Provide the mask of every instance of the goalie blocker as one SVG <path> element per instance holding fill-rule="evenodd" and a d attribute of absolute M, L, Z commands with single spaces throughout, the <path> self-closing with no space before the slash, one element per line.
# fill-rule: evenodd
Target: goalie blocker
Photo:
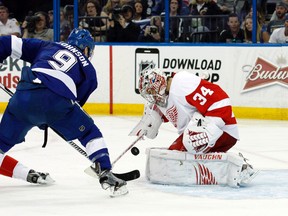
<path fill-rule="evenodd" d="M 192 154 L 187 152 L 175 151 L 159 148 L 149 148 L 145 150 L 147 155 L 146 168 L 146 178 L 153 183 L 184 186 L 203 185 L 226 185 L 232 187 L 244 186 L 250 183 L 251 181 L 256 175 L 258 171 L 254 170 L 251 165 L 247 163 L 245 158 L 239 152 L 239 155 L 232 153 L 220 153 L 198 154 Z"/>

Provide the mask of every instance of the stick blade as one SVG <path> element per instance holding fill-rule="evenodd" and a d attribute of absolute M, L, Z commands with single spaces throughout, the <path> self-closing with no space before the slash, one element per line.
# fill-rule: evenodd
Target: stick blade
<path fill-rule="evenodd" d="M 126 181 L 131 181 L 139 178 L 140 176 L 140 171 L 138 170 L 132 170 L 132 171 L 124 173 L 114 173 L 113 171 L 113 173 L 116 177 Z M 92 166 L 88 166 L 90 167 L 87 167 L 84 171 L 86 174 L 92 177 L 99 179 Z"/>
<path fill-rule="evenodd" d="M 132 171 L 124 173 L 113 173 L 116 177 L 126 181 L 131 181 L 139 178 L 140 176 L 140 171 L 138 170 L 132 170 Z"/>

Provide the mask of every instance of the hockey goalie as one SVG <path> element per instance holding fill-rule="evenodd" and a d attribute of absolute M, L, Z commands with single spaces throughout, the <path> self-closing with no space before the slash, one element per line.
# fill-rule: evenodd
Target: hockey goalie
<path fill-rule="evenodd" d="M 225 91 L 215 84 L 209 82 L 191 73 L 184 71 L 174 73 L 168 77 L 160 69 L 151 69 L 141 72 L 139 82 L 139 90 L 142 97 L 147 100 L 142 118 L 130 134 L 138 136 L 143 135 L 150 139 L 156 138 L 159 128 L 163 122 L 170 122 L 177 128 L 179 136 L 168 148 L 148 148 L 146 151 L 147 156 L 146 169 L 146 176 L 148 180 L 154 183 L 164 184 L 183 185 L 187 186 L 194 185 L 203 185 L 212 184 L 227 185 L 233 187 L 238 187 L 248 185 L 257 173 L 247 161 L 241 153 L 237 154 L 226 152 L 233 147 L 239 139 L 237 123 L 233 113 L 231 103 L 229 98 Z"/>

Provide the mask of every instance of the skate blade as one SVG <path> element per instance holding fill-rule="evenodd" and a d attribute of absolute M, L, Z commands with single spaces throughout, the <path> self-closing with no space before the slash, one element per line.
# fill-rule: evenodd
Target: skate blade
<path fill-rule="evenodd" d="M 49 176 L 51 175 L 47 175 L 45 179 L 41 178 L 40 177 L 37 181 L 38 184 L 45 185 L 49 185 L 54 183 L 56 181 Z"/>
<path fill-rule="evenodd" d="M 110 187 L 110 197 L 114 198 L 115 197 L 123 196 L 127 194 L 128 194 L 129 191 L 128 190 L 126 186 L 127 185 L 123 185 L 123 186 L 119 188 L 118 188 L 116 191 L 114 187 Z"/>
<path fill-rule="evenodd" d="M 240 186 L 246 186 L 251 183 L 252 180 L 259 174 L 259 170 L 257 170 L 251 175 L 250 176 L 250 177 L 241 182 Z"/>

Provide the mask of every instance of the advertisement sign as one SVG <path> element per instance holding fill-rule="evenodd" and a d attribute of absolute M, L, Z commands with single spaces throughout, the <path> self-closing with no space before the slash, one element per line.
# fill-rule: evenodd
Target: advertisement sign
<path fill-rule="evenodd" d="M 94 51 L 94 55 L 91 61 L 96 68 L 98 80 L 98 88 L 90 97 L 87 103 L 108 104 L 113 100 L 113 104 L 125 104 L 129 106 L 137 104 L 141 105 L 146 101 L 139 95 L 138 84 L 139 76 L 142 71 L 148 68 L 160 68 L 168 75 L 172 73 L 184 70 L 196 74 L 209 81 L 219 85 L 227 92 L 230 97 L 234 107 L 277 108 L 288 108 L 288 47 L 239 47 L 190 46 L 109 46 L 97 45 Z M 0 81 L 12 90 L 16 87 L 20 74 L 21 68 L 27 64 L 20 60 L 8 58 L 4 62 L 0 69 Z M 4 92 L 0 92 L 1 98 L 1 102 L 7 102 L 8 97 Z"/>

